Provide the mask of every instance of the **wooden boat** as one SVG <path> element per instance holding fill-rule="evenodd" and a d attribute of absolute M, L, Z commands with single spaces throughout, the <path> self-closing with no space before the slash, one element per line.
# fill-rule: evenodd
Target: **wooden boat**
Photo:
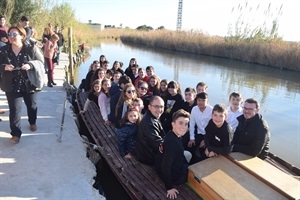
<path fill-rule="evenodd" d="M 167 199 L 165 186 L 152 167 L 143 164 L 139 162 L 134 158 L 130 159 L 125 159 L 119 155 L 116 135 L 113 127 L 105 125 L 99 109 L 94 103 L 90 103 L 87 111 L 81 116 L 88 130 L 96 144 L 100 153 L 104 157 L 114 174 L 132 199 L 141 199 L 145 200 L 147 199 L 151 200 L 156 199 Z M 189 185 L 181 185 L 175 188 L 179 191 L 179 195 L 177 199 L 187 199 L 192 200 L 201 198 L 187 186 Z M 87 97 L 85 92 L 78 92 L 76 96 L 77 103 L 79 110 L 82 110 Z"/>
<path fill-rule="evenodd" d="M 244 155 L 232 154 L 228 157 L 220 156 L 200 162 L 189 167 L 189 179 L 188 184 L 178 186 L 179 195 L 177 199 L 201 199 L 200 196 L 205 199 L 240 199 L 244 197 L 249 197 L 246 199 L 258 199 L 266 197 L 269 199 L 287 199 L 300 198 L 299 190 L 300 186 L 298 180 L 293 177 L 300 177 L 300 170 L 272 154 L 266 161 Z M 105 125 L 99 110 L 95 104 L 91 103 L 88 110 L 81 116 L 89 132 L 99 149 L 98 150 L 107 162 L 114 174 L 132 199 L 166 199 L 166 192 L 164 184 L 157 175 L 152 167 L 143 164 L 139 162 L 134 158 L 130 159 L 125 159 L 121 157 L 118 151 L 117 140 L 113 127 Z M 87 98 L 87 93 L 78 91 L 76 97 L 78 108 L 81 111 Z M 264 165 L 263 172 L 258 170 Z M 269 174 L 274 174 L 266 177 L 264 173 Z M 273 178 L 274 175 L 280 179 Z M 251 162 L 243 162 L 246 160 Z M 279 165 L 278 161 L 282 162 Z M 292 183 L 292 186 L 287 183 Z"/>

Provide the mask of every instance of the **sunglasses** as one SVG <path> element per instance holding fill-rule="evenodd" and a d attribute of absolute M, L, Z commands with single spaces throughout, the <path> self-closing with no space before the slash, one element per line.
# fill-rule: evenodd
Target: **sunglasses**
<path fill-rule="evenodd" d="M 148 90 L 148 88 L 144 87 L 140 87 L 141 90 Z"/>
<path fill-rule="evenodd" d="M 6 35 L 16 37 L 17 35 L 21 35 L 20 34 L 13 32 L 15 33 L 9 33 Z"/>
<path fill-rule="evenodd" d="M 132 90 L 125 91 L 129 94 L 134 93 L 137 91 L 133 90 Z"/>

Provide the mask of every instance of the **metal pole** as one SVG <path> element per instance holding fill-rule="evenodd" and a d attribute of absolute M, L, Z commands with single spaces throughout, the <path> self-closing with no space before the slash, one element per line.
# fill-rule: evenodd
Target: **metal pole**
<path fill-rule="evenodd" d="M 72 36 L 72 29 L 70 26 L 68 29 L 68 33 L 69 49 L 69 65 L 70 83 L 68 84 L 73 85 L 74 83 L 74 76 L 73 61 L 73 51 Z"/>

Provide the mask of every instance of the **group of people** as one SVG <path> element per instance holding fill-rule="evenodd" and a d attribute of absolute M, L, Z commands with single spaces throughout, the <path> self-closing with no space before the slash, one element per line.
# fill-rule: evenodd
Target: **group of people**
<path fill-rule="evenodd" d="M 162 80 L 155 74 L 153 65 L 145 68 L 140 67 L 136 59 L 132 57 L 126 70 L 122 70 L 123 62 L 115 61 L 111 68 L 109 62 L 103 54 L 99 59 L 94 61 L 80 87 L 88 93 L 88 98 L 81 113 L 85 112 L 88 108 L 89 103 L 93 101 L 99 108 L 105 124 L 115 126 L 120 155 L 129 159 L 134 156 L 142 163 L 155 166 L 156 171 L 163 180 L 167 190 L 167 197 L 173 199 L 179 194 L 174 185 L 186 183 L 187 179 L 188 165 L 219 155 L 226 155 L 232 152 L 240 152 L 263 159 L 268 155 L 270 136 L 268 125 L 259 113 L 259 102 L 251 97 L 243 102 L 242 95 L 236 92 L 232 92 L 229 97 L 229 107 L 223 104 L 209 105 L 207 89 L 207 85 L 203 82 L 199 82 L 195 89 L 191 87 L 185 88 L 183 97 L 180 85 L 177 81 Z"/>
<path fill-rule="evenodd" d="M 15 144 L 19 143 L 22 134 L 21 127 L 21 117 L 22 99 L 27 107 L 27 111 L 29 126 L 30 131 L 37 131 L 36 119 L 37 121 L 37 91 L 40 91 L 44 85 L 44 80 L 45 69 L 47 70 L 48 78 L 48 86 L 52 88 L 55 84 L 53 80 L 53 71 L 54 67 L 53 62 L 53 56 L 55 51 L 59 55 L 64 39 L 57 26 L 51 33 L 50 39 L 44 43 L 42 50 L 37 44 L 37 40 L 35 38 L 35 30 L 29 26 L 29 17 L 25 16 L 22 16 L 18 24 L 8 27 L 5 16 L 1 15 L 0 18 L 0 87 L 5 93 L 8 102 L 9 110 L 9 120 L 12 138 L 9 139 L 11 143 Z M 4 111 L 0 109 L 0 114 L 4 114 Z"/>

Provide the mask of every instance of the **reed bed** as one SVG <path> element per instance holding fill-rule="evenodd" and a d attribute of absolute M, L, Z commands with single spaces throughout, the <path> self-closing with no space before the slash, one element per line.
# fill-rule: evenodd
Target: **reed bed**
<path fill-rule="evenodd" d="M 200 32 L 191 32 L 160 30 L 153 31 L 122 31 L 120 37 L 123 42 L 137 45 L 141 45 L 152 48 L 158 48 L 181 52 L 220 57 L 232 59 L 269 66 L 289 70 L 300 71 L 300 43 L 283 41 L 279 39 L 267 40 L 256 40 L 238 39 L 204 35 Z"/>

